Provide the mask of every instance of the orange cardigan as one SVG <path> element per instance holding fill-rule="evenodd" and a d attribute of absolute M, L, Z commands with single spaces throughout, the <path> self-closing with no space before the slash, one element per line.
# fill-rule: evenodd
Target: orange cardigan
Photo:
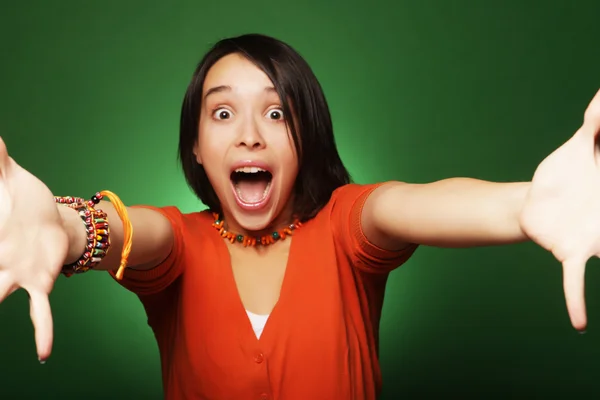
<path fill-rule="evenodd" d="M 377 185 L 350 184 L 336 190 L 327 206 L 314 218 L 295 231 L 279 300 L 268 320 L 260 339 L 256 338 L 237 291 L 225 242 L 212 226 L 212 215 L 207 211 L 183 214 L 175 207 L 155 208 L 171 220 L 175 235 L 174 249 L 166 261 L 151 271 L 128 270 L 120 284 L 138 295 L 146 310 L 149 324 L 155 334 L 161 358 L 164 393 L 167 400 L 184 399 L 236 400 L 241 399 L 322 400 L 375 400 L 380 391 L 381 377 L 378 359 L 378 333 L 385 286 L 389 272 L 403 263 L 413 254 L 416 246 L 394 253 L 377 248 L 366 240 L 360 226 L 361 209 L 367 197 Z"/>

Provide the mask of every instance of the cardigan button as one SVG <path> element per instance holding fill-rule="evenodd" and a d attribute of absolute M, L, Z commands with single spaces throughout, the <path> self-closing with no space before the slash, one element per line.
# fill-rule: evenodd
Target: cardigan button
<path fill-rule="evenodd" d="M 262 363 L 264 361 L 264 357 L 262 353 L 257 353 L 254 358 L 254 361 L 258 364 Z"/>
<path fill-rule="evenodd" d="M 267 393 L 262 393 L 260 396 L 260 400 L 268 400 L 269 397 Z"/>

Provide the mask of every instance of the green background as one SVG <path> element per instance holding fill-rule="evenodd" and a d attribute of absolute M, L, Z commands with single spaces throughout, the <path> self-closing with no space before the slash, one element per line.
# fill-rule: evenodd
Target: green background
<path fill-rule="evenodd" d="M 357 183 L 394 179 L 413 182 L 425 182 L 453 176 L 467 176 L 504 181 L 529 179 L 537 164 L 580 126 L 584 109 L 600 84 L 599 1 L 469 1 L 465 0 L 379 1 L 261 1 L 194 2 L 110 1 L 94 2 L 37 0 L 19 3 L 3 1 L 0 10 L 0 130 L 14 159 L 48 184 L 55 194 L 88 195 L 102 188 L 118 192 L 127 203 L 174 204 L 189 212 L 201 206 L 187 188 L 176 161 L 179 111 L 184 91 L 197 61 L 213 42 L 223 37 L 250 32 L 268 33 L 289 42 L 306 57 L 322 83 L 331 106 L 339 148 Z M 562 294 L 560 265 L 547 253 L 530 243 L 507 247 L 454 250 L 423 248 L 390 279 L 381 331 L 381 360 L 384 377 L 384 399 L 456 395 L 483 398 L 566 398 L 599 395 L 600 335 L 600 276 L 596 267 L 587 273 L 590 324 L 587 335 L 578 335 L 570 326 Z M 26 296 L 20 291 L 0 305 L 0 398 L 160 399 L 162 395 L 157 348 L 138 299 L 100 272 L 68 279 L 60 278 L 51 297 L 55 319 L 55 348 L 47 365 L 37 364 Z"/>

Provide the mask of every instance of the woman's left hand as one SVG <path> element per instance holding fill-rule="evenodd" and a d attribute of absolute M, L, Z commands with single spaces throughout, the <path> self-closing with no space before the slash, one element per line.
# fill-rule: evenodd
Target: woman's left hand
<path fill-rule="evenodd" d="M 583 126 L 565 143 L 545 159 L 538 167 L 533 177 L 531 187 L 521 215 L 521 226 L 525 233 L 534 241 L 552 253 L 563 266 L 563 284 L 567 308 L 572 324 L 578 331 L 585 331 L 587 323 L 584 290 L 585 266 L 591 257 L 600 257 L 600 153 L 597 142 L 600 131 L 600 90 L 589 105 L 585 113 Z"/>

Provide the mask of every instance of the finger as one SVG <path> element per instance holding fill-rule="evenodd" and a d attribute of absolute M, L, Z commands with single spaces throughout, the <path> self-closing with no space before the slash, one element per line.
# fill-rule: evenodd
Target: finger
<path fill-rule="evenodd" d="M 599 90 L 592 99 L 589 104 L 584 114 L 584 124 L 590 124 L 596 126 L 600 125 L 600 90 Z"/>
<path fill-rule="evenodd" d="M 563 262 L 563 284 L 567 309 L 572 324 L 574 328 L 581 332 L 585 331 L 587 324 L 587 320 L 585 298 L 585 269 L 587 260 L 577 259 L 568 259 Z"/>
<path fill-rule="evenodd" d="M 51 353 L 53 341 L 53 322 L 49 300 L 47 294 L 34 291 L 29 292 L 30 298 L 30 314 L 35 333 L 35 341 L 39 360 L 43 363 L 47 360 Z"/>
<path fill-rule="evenodd" d="M 7 166 L 9 161 L 9 157 L 6 145 L 1 136 L 0 139 L 0 172 Z"/>
<path fill-rule="evenodd" d="M 14 283 L 13 279 L 4 271 L 0 276 L 0 304 L 18 288 Z"/>

